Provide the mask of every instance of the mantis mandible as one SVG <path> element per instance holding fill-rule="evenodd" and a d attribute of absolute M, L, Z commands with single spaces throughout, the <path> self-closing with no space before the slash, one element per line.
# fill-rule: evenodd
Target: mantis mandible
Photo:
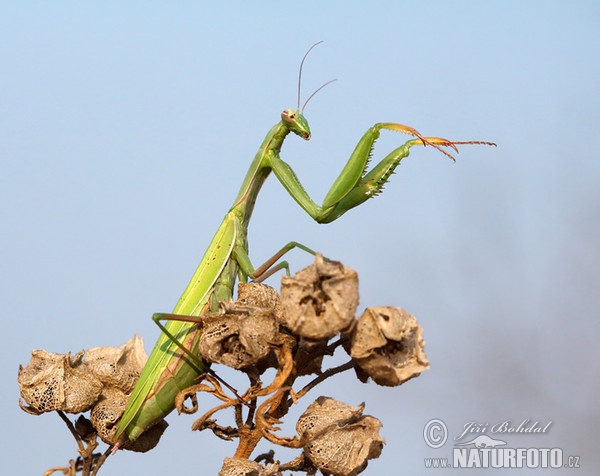
<path fill-rule="evenodd" d="M 195 316 L 218 311 L 219 302 L 232 300 L 236 278 L 243 282 L 270 274 L 276 269 L 288 267 L 286 262 L 273 266 L 286 252 L 296 247 L 313 252 L 297 242 L 289 243 L 264 265 L 255 270 L 248 256 L 247 230 L 258 193 L 268 176 L 273 173 L 294 200 L 318 223 L 330 223 L 346 212 L 378 194 L 402 159 L 408 156 L 412 146 L 432 146 L 454 160 L 442 147 L 449 147 L 458 152 L 457 145 L 471 144 L 496 145 L 490 142 L 476 141 L 453 141 L 437 137 L 425 137 L 411 127 L 395 123 L 378 123 L 369 128 L 359 141 L 349 159 L 327 193 L 321 205 L 317 205 L 307 193 L 291 167 L 281 159 L 280 152 L 284 141 L 291 132 L 305 140 L 310 140 L 311 132 L 303 111 L 311 96 L 300 110 L 300 84 L 303 62 L 316 43 L 307 52 L 301 62 L 298 87 L 298 106 L 296 110 L 286 109 L 281 114 L 281 119 L 267 134 L 251 164 L 237 196 L 216 232 L 190 282 L 174 308 L 173 314 Z M 117 448 L 127 441 L 132 441 L 174 409 L 176 394 L 196 383 L 200 375 L 208 370 L 208 365 L 199 358 L 193 363 L 188 355 L 196 355 L 195 350 L 200 332 L 199 327 L 190 322 L 169 320 L 164 329 L 179 342 L 162 332 L 148 359 L 117 428 Z M 367 172 L 367 167 L 375 143 L 382 129 L 405 133 L 415 137 L 395 149 Z M 185 353 L 179 348 L 181 344 L 187 349 Z"/>

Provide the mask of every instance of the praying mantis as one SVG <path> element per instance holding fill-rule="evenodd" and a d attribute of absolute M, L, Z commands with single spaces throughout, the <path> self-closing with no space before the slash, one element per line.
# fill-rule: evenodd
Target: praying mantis
<path fill-rule="evenodd" d="M 485 141 L 453 141 L 438 137 L 425 137 L 411 127 L 396 123 L 378 123 L 369 128 L 359 141 L 346 164 L 326 195 L 321 205 L 316 204 L 303 187 L 292 168 L 279 157 L 282 146 L 290 132 L 307 141 L 311 136 L 310 127 L 303 113 L 308 101 L 329 82 L 322 86 L 300 107 L 300 90 L 302 67 L 307 56 L 316 44 L 307 51 L 301 62 L 298 85 L 298 109 L 286 109 L 281 114 L 281 119 L 267 134 L 251 164 L 237 196 L 216 232 L 191 280 L 173 310 L 173 315 L 199 316 L 206 313 L 218 311 L 220 301 L 231 301 L 236 278 L 241 282 L 263 278 L 282 268 L 287 268 L 286 261 L 275 264 L 288 251 L 297 247 L 313 253 L 309 248 L 291 241 L 262 266 L 254 268 L 248 255 L 247 230 L 257 197 L 265 181 L 272 172 L 292 198 L 318 223 L 329 223 L 379 193 L 403 158 L 407 157 L 412 146 L 432 146 L 453 160 L 453 156 L 442 148 L 448 147 L 458 152 L 457 146 L 467 144 L 496 145 Z M 197 382 L 200 375 L 208 371 L 208 364 L 202 361 L 195 350 L 201 330 L 191 321 L 169 320 L 164 326 L 161 334 L 144 367 L 117 428 L 117 449 L 126 442 L 135 440 L 145 431 L 174 410 L 176 394 Z M 402 132 L 414 137 L 390 153 L 367 172 L 368 163 L 376 141 L 382 130 Z"/>

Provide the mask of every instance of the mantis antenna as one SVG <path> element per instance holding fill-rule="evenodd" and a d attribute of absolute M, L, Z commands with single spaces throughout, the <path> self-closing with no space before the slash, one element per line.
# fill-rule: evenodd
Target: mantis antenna
<path fill-rule="evenodd" d="M 297 109 L 301 111 L 303 113 L 305 108 L 307 104 L 316 94 L 318 92 L 326 86 L 337 80 L 335 79 L 331 80 L 327 82 L 321 86 L 314 92 L 313 92 L 305 102 L 301 110 L 300 109 L 301 84 L 302 72 L 304 62 L 311 50 L 315 47 L 324 41 L 319 41 L 311 46 L 307 51 L 303 57 L 300 65 L 299 72 L 298 80 L 297 101 Z"/>
<path fill-rule="evenodd" d="M 337 81 L 337 79 L 333 79 L 325 83 L 321 86 L 314 92 L 311 94 L 304 104 L 301 110 L 301 113 L 303 113 L 306 106 L 311 99 L 321 90 L 325 87 L 333 82 Z"/>

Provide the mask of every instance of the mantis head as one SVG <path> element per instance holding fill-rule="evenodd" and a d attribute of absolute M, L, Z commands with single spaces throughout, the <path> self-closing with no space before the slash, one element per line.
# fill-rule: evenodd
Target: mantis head
<path fill-rule="evenodd" d="M 300 111 L 296 111 L 289 109 L 287 109 L 282 112 L 281 116 L 283 123 L 287 126 L 289 130 L 305 140 L 309 140 L 311 136 L 310 128 L 307 121 L 303 115 Z"/>
<path fill-rule="evenodd" d="M 336 79 L 329 81 L 321 86 L 305 101 L 301 109 L 300 106 L 300 100 L 301 86 L 302 70 L 305 59 L 313 48 L 323 41 L 319 41 L 311 46 L 305 54 L 300 64 L 298 79 L 298 106 L 297 110 L 287 109 L 283 111 L 281 115 L 283 124 L 292 132 L 304 139 L 309 140 L 311 136 L 310 128 L 307 121 L 303 115 L 304 109 L 308 103 L 316 93 L 335 80 Z"/>

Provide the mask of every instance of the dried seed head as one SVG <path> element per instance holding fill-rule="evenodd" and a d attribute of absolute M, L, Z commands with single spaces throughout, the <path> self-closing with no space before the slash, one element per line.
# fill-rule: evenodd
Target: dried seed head
<path fill-rule="evenodd" d="M 108 444 L 113 444 L 116 425 L 121 416 L 147 357 L 144 351 L 142 339 L 135 336 L 120 347 L 103 347 L 91 349 L 84 355 L 84 350 L 74 355 L 49 353 L 44 350 L 33 350 L 31 362 L 25 368 L 19 367 L 18 381 L 21 388 L 21 395 L 29 406 L 20 403 L 21 408 L 29 413 L 36 414 L 59 410 L 70 413 L 81 413 L 91 409 L 90 420 L 80 417 L 76 424 L 76 430 L 85 439 L 96 433 Z M 167 425 L 163 420 L 147 431 L 133 443 L 129 443 L 122 448 L 136 451 L 147 451 L 155 446 Z"/>
<path fill-rule="evenodd" d="M 271 345 L 277 341 L 278 325 L 272 311 L 268 309 L 234 304 L 226 304 L 224 314 L 206 317 L 203 322 L 203 331 L 198 344 L 199 351 L 203 358 L 210 362 L 220 363 L 239 370 L 254 364 L 268 356 L 272 349 Z"/>
<path fill-rule="evenodd" d="M 278 464 L 272 464 L 265 467 L 261 464 L 257 462 L 242 458 L 237 458 L 225 458 L 224 463 L 218 475 L 219 476 L 270 476 L 278 474 Z"/>
<path fill-rule="evenodd" d="M 327 339 L 348 328 L 354 322 L 354 314 L 358 305 L 358 275 L 355 271 L 337 262 L 325 262 L 321 255 L 317 254 L 314 264 L 298 272 L 294 277 L 282 277 L 281 296 L 282 308 L 286 326 L 295 333 L 303 337 L 314 340 Z"/>
<path fill-rule="evenodd" d="M 305 456 L 311 461 L 313 465 L 324 473 L 339 476 L 354 476 L 363 471 L 367 465 L 367 460 L 380 457 L 385 440 L 378 434 L 382 424 L 376 418 L 369 416 L 362 416 L 364 403 L 355 408 L 327 397 L 320 397 L 311 404 L 300 418 L 297 424 L 297 430 L 303 443 Z"/>
<path fill-rule="evenodd" d="M 321 396 L 316 399 L 307 409 L 299 419 L 296 425 L 296 430 L 303 441 L 312 440 L 333 427 L 353 422 L 361 417 L 364 409 L 364 402 L 356 407 L 338 401 L 329 397 Z"/>
<path fill-rule="evenodd" d="M 356 361 L 360 368 L 379 385 L 392 386 L 397 386 L 412 378 L 416 377 L 430 366 L 424 351 L 425 342 L 422 337 L 422 329 L 414 317 L 402 309 L 395 307 L 372 307 L 366 309 L 358 321 L 353 333 L 350 354 Z"/>
<path fill-rule="evenodd" d="M 261 283 L 252 282 L 248 283 L 238 283 L 238 297 L 235 303 L 242 305 L 262 308 L 267 309 L 272 311 L 278 321 L 282 320 L 282 313 L 279 295 L 275 289 L 270 286 Z"/>
<path fill-rule="evenodd" d="M 99 399 L 90 412 L 90 419 L 100 438 L 106 443 L 111 445 L 116 443 L 115 432 L 116 434 L 116 426 L 124 411 L 130 396 L 126 394 L 121 390 L 113 387 L 105 387 L 102 392 Z M 145 452 L 155 447 L 158 443 L 163 433 L 168 425 L 167 421 L 161 420 L 153 426 L 145 431 L 141 436 L 134 441 L 126 443 L 122 448 L 127 450 L 139 452 Z"/>
<path fill-rule="evenodd" d="M 86 354 L 85 361 L 92 373 L 106 386 L 116 387 L 127 394 L 131 393 L 138 379 L 142 369 L 147 359 L 144 349 L 143 340 L 136 335 L 120 347 L 100 347 L 89 349 Z"/>
<path fill-rule="evenodd" d="M 20 403 L 22 409 L 30 413 L 37 414 L 58 410 L 70 413 L 78 413 L 87 411 L 96 401 L 103 385 L 87 368 L 83 360 L 84 350 L 75 355 L 50 353 L 44 350 L 33 350 L 30 363 L 24 368 L 19 366 L 18 381 L 21 391 L 21 395 L 29 406 L 25 406 Z"/>
<path fill-rule="evenodd" d="M 116 424 L 125 410 L 129 397 L 123 391 L 116 388 L 107 387 L 103 389 L 101 396 L 90 412 L 90 419 L 100 438 L 106 443 L 110 445 L 116 443 L 114 436 L 116 431 Z"/>

